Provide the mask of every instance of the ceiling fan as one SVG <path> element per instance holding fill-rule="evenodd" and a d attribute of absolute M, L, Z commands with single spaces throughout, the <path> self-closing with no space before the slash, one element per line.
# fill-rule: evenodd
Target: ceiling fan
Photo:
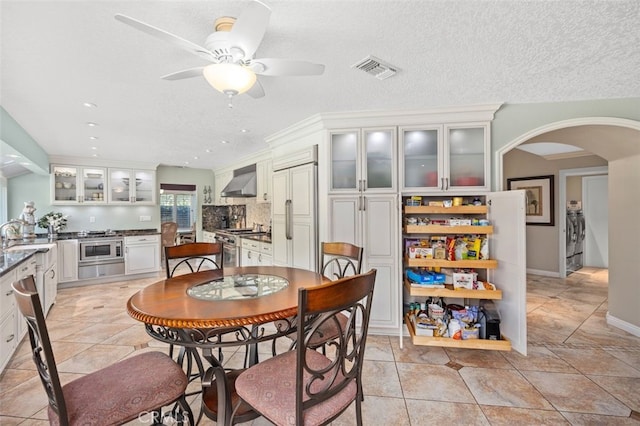
<path fill-rule="evenodd" d="M 155 37 L 170 43 L 211 63 L 205 66 L 187 69 L 162 76 L 161 79 L 174 80 L 203 76 L 217 90 L 231 98 L 236 95 L 245 93 L 254 98 L 261 98 L 266 93 L 255 75 L 274 76 L 298 76 L 319 75 L 324 72 L 324 65 L 305 61 L 269 58 L 253 58 L 265 34 L 271 12 L 270 7 L 258 0 L 253 0 L 237 19 L 232 17 L 223 17 L 216 19 L 214 32 L 207 37 L 203 47 L 163 30 L 122 14 L 116 14 L 115 19 Z"/>

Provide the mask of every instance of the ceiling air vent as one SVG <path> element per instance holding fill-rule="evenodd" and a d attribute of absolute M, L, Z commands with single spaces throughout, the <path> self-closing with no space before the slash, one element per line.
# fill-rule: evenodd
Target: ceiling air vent
<path fill-rule="evenodd" d="M 375 77 L 380 80 L 383 80 L 392 76 L 396 74 L 399 70 L 398 68 L 381 60 L 380 59 L 370 55 L 365 58 L 352 66 L 352 68 L 358 69 L 363 71 Z"/>

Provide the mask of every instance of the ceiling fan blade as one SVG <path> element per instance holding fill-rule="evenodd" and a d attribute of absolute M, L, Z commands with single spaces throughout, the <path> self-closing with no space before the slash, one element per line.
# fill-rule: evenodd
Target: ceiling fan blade
<path fill-rule="evenodd" d="M 252 61 L 252 68 L 256 74 L 268 76 L 295 76 L 318 75 L 323 74 L 325 67 L 323 64 L 319 64 L 303 61 L 268 58 L 260 58 Z"/>
<path fill-rule="evenodd" d="M 161 79 L 170 80 L 176 80 L 189 78 L 196 77 L 203 77 L 203 71 L 205 67 L 197 67 L 194 68 L 183 70 L 162 76 Z"/>
<path fill-rule="evenodd" d="M 252 87 L 246 92 L 244 92 L 253 98 L 260 98 L 265 96 L 265 93 L 263 88 L 261 84 L 257 79 L 256 81 Z"/>
<path fill-rule="evenodd" d="M 170 43 L 199 57 L 212 62 L 218 62 L 212 52 L 203 47 L 163 30 L 122 14 L 116 14 L 115 19 L 157 38 Z"/>
<path fill-rule="evenodd" d="M 232 28 L 229 34 L 229 41 L 231 46 L 240 48 L 244 53 L 244 58 L 251 58 L 260 44 L 265 34 L 271 13 L 271 9 L 266 5 L 258 0 L 253 0 L 243 11 L 237 19 Z"/>

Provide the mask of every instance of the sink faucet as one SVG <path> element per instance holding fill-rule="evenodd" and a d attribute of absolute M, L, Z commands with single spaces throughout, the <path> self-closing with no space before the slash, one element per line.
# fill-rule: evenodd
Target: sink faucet
<path fill-rule="evenodd" d="M 3 250 L 4 249 L 7 248 L 8 244 L 8 238 L 6 238 L 6 233 L 5 228 L 9 227 L 9 226 L 18 224 L 19 225 L 23 225 L 26 223 L 22 220 L 16 219 L 14 219 L 0 225 L 0 238 L 2 242 L 1 246 Z"/>

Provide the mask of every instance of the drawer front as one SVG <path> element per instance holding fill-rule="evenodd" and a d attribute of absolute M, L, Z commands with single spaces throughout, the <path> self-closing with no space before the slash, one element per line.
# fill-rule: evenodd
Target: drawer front
<path fill-rule="evenodd" d="M 141 235 L 139 236 L 128 236 L 124 238 L 124 244 L 127 245 L 155 243 L 160 243 L 160 235 Z"/>
<path fill-rule="evenodd" d="M 245 249 L 258 251 L 260 246 L 259 242 L 247 239 L 241 239 L 242 248 Z"/>
<path fill-rule="evenodd" d="M 30 275 L 34 275 L 34 280 L 35 277 L 37 261 L 35 257 L 34 257 L 19 265 L 17 269 L 17 273 L 16 280 L 22 279 Z"/>
<path fill-rule="evenodd" d="M 15 269 L 0 277 L 0 315 L 3 317 L 10 312 L 14 311 L 15 303 L 15 299 L 13 293 L 12 284 L 15 280 L 16 276 L 16 272 Z"/>
<path fill-rule="evenodd" d="M 271 255 L 272 251 L 272 244 L 270 243 L 266 243 L 262 242 L 260 247 L 260 251 L 265 254 Z"/>

